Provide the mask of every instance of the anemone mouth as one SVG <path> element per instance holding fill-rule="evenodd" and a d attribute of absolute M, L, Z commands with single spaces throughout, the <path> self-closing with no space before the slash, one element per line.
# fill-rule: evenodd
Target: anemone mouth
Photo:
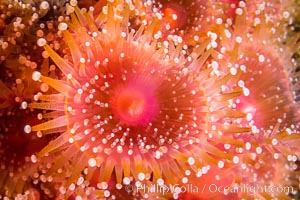
<path fill-rule="evenodd" d="M 156 117 L 159 111 L 159 106 L 152 87 L 150 83 L 146 83 L 138 80 L 139 81 L 132 82 L 126 85 L 118 86 L 115 90 L 114 94 L 111 98 L 110 103 L 112 108 L 112 112 L 116 118 L 120 120 L 120 123 L 129 126 L 147 125 L 150 122 Z"/>

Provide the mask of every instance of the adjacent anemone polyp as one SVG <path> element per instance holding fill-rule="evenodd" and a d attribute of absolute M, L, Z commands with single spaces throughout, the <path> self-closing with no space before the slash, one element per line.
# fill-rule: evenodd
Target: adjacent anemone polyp
<path fill-rule="evenodd" d="M 291 87 L 289 81 L 288 67 L 290 63 L 286 64 L 284 60 L 280 58 L 277 51 L 258 45 L 255 47 L 249 46 L 243 47 L 244 56 L 245 58 L 239 60 L 238 62 L 247 66 L 246 73 L 241 76 L 241 79 L 244 80 L 244 84 L 249 88 L 251 94 L 247 97 L 242 97 L 237 99 L 237 109 L 240 109 L 249 115 L 249 121 L 253 119 L 255 125 L 259 128 L 267 130 L 278 122 L 281 123 L 283 128 L 288 128 L 294 124 L 298 127 L 297 123 L 299 119 L 299 105 L 294 102 Z M 254 51 L 257 55 L 252 55 Z"/>
<path fill-rule="evenodd" d="M 214 15 L 219 12 L 213 9 L 213 2 L 200 0 L 195 1 L 185 0 L 156 0 L 154 5 L 158 7 L 160 11 L 162 16 L 161 25 L 162 37 L 167 38 L 174 34 L 175 37 L 180 36 L 187 45 L 195 45 L 201 41 L 206 40 L 206 32 L 209 28 L 210 24 L 208 23 L 214 23 Z"/>

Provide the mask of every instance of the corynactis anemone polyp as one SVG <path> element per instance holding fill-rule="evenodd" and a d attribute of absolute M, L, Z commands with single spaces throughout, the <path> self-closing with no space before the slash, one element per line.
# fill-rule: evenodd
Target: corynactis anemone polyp
<path fill-rule="evenodd" d="M 113 7 L 109 3 L 100 15 L 103 17 L 99 28 L 93 21 L 92 10 L 85 11 L 75 7 L 70 20 L 59 25 L 59 29 L 63 33 L 69 48 L 70 55 L 66 55 L 65 59 L 60 57 L 51 47 L 46 44 L 46 40 L 42 38 L 38 40 L 38 45 L 44 46 L 47 53 L 52 59 L 65 76 L 65 80 L 56 80 L 42 75 L 37 71 L 32 74 L 33 80 L 42 81 L 57 90 L 58 94 L 48 95 L 40 93 L 36 95 L 38 102 L 27 105 L 31 108 L 49 110 L 43 116 L 50 120 L 35 126 L 27 126 L 28 130 L 37 131 L 43 134 L 62 133 L 37 154 L 39 158 L 54 153 L 62 152 L 51 171 L 64 167 L 64 162 L 67 158 L 73 165 L 73 171 L 65 186 L 66 187 L 77 181 L 84 169 L 88 170 L 87 174 L 92 174 L 96 169 L 100 170 L 97 188 L 106 190 L 113 170 L 116 176 L 116 188 L 122 188 L 121 183 L 128 184 L 133 180 L 138 181 L 154 181 L 161 185 L 165 182 L 176 183 L 173 175 L 179 176 L 184 184 L 188 179 L 185 175 L 185 170 L 189 169 L 198 174 L 208 170 L 211 165 L 216 165 L 224 160 L 233 158 L 212 145 L 216 143 L 230 142 L 237 143 L 229 138 L 222 137 L 221 131 L 231 133 L 249 131 L 249 129 L 224 123 L 219 119 L 230 112 L 227 101 L 242 94 L 242 89 L 238 87 L 231 91 L 221 92 L 222 85 L 226 84 L 229 79 L 237 80 L 239 76 L 233 77 L 238 73 L 230 73 L 223 77 L 211 74 L 211 67 L 201 69 L 212 50 L 208 42 L 201 45 L 186 59 L 181 43 L 175 48 L 172 42 L 165 41 L 163 47 L 157 47 L 156 34 L 152 31 L 157 24 L 150 24 L 145 31 L 143 25 L 136 33 L 128 31 L 128 9 L 125 3 L 123 17 L 115 16 Z M 245 115 L 236 111 L 230 117 L 237 118 Z M 111 195 L 107 190 L 103 196 Z"/>
<path fill-rule="evenodd" d="M 206 33 L 210 26 L 210 23 L 215 24 L 215 15 L 217 16 L 218 11 L 213 11 L 214 3 L 211 1 L 205 1 L 199 0 L 195 1 L 183 0 L 176 1 L 170 0 L 158 0 L 154 2 L 154 6 L 156 6 L 161 14 L 162 18 L 160 28 L 162 35 L 163 39 L 170 37 L 172 35 L 176 37 L 181 36 L 185 44 L 191 45 L 195 45 L 204 40 L 208 38 Z"/>
<path fill-rule="evenodd" d="M 283 199 L 285 198 L 290 199 L 287 195 L 292 195 L 297 194 L 299 174 L 295 171 L 297 168 L 296 162 L 299 155 L 299 147 L 297 143 L 299 142 L 299 133 L 294 133 L 289 129 L 286 131 L 278 131 L 278 126 L 268 135 L 256 135 L 248 138 L 244 148 L 236 149 L 233 148 L 229 150 L 234 156 L 235 154 L 236 165 L 229 169 L 231 174 L 235 177 L 235 184 L 240 185 L 246 185 L 250 187 L 257 187 L 256 191 L 251 194 L 255 197 L 253 198 L 272 199 L 278 198 Z M 239 198 L 247 198 L 250 194 L 246 191 L 237 194 Z M 269 189 L 262 190 L 258 187 L 262 185 Z M 281 189 L 272 190 L 269 188 L 274 187 Z"/>
<path fill-rule="evenodd" d="M 267 20 L 267 15 L 263 15 L 255 21 L 251 28 L 245 28 L 246 19 L 249 14 L 245 2 L 243 6 L 236 9 L 236 21 L 232 28 L 220 27 L 219 38 L 219 43 L 218 47 L 222 55 L 218 62 L 220 63 L 221 71 L 228 71 L 228 67 L 244 66 L 245 72 L 241 76 L 238 84 L 242 87 L 246 88 L 247 92 L 247 96 L 238 97 L 233 103 L 233 107 L 247 114 L 247 117 L 243 123 L 249 123 L 252 127 L 252 131 L 257 132 L 261 130 L 268 130 L 273 128 L 276 123 L 282 123 L 281 128 L 286 128 L 292 126 L 298 126 L 299 117 L 298 119 L 299 106 L 294 100 L 293 88 L 294 76 L 296 66 L 292 58 L 297 43 L 295 38 L 286 41 L 288 45 L 279 44 L 279 41 L 284 39 L 285 35 L 282 30 L 271 27 L 275 25 Z M 264 10 L 259 10 L 259 13 L 264 13 Z M 273 30 L 267 34 L 266 33 L 269 29 Z"/>
<path fill-rule="evenodd" d="M 295 145 L 299 139 L 299 133 L 290 134 L 290 129 L 285 129 L 288 127 L 297 130 L 299 129 L 299 117 L 298 119 L 299 106 L 293 99 L 293 84 L 290 80 L 294 80 L 295 64 L 292 58 L 298 38 L 296 37 L 286 41 L 287 45 L 280 44 L 278 41 L 285 39 L 285 32 L 280 29 L 276 29 L 273 24 L 267 20 L 268 16 L 263 14 L 264 10 L 258 10 L 261 14 L 261 18 L 255 20 L 251 26 L 245 26 L 248 14 L 246 4 L 240 3 L 241 7 L 237 8 L 235 22 L 231 28 L 228 23 L 223 27 L 219 29 L 218 48 L 220 48 L 221 55 L 218 60 L 220 71 L 231 71 L 232 68 L 240 66 L 245 70 L 241 75 L 238 84 L 245 89 L 245 96 L 237 97 L 232 105 L 247 114 L 246 118 L 240 121 L 240 123 L 249 123 L 252 128 L 252 133 L 240 134 L 234 136 L 237 141 L 243 141 L 244 145 L 233 148 L 229 145 L 224 146 L 231 155 L 235 155 L 233 161 L 233 166 L 228 167 L 233 170 L 232 174 L 236 177 L 235 183 L 253 185 L 257 184 L 274 185 L 281 187 L 291 184 L 290 180 L 284 179 L 290 174 L 294 174 L 295 166 L 282 169 L 281 174 L 279 171 L 273 172 L 280 166 L 286 166 L 286 163 L 292 163 L 296 161 L 300 150 Z M 262 192 L 258 192 L 254 198 L 263 198 L 267 199 L 276 198 L 286 198 L 289 192 L 278 193 Z M 266 160 L 271 161 L 269 160 L 274 159 L 274 164 L 270 165 L 271 169 L 265 167 Z M 246 198 L 250 195 L 246 193 L 240 194 L 239 198 Z M 277 133 L 278 130 L 288 130 Z"/>
<path fill-rule="evenodd" d="M 244 47 L 244 57 L 238 62 L 247 66 L 247 71 L 241 78 L 244 82 L 246 86 L 250 89 L 251 93 L 248 97 L 241 97 L 237 99 L 237 109 L 240 109 L 249 115 L 249 121 L 253 120 L 258 129 L 263 128 L 261 129 L 267 130 L 277 123 L 281 123 L 282 128 L 287 128 L 293 126 L 298 126 L 297 123 L 299 119 L 297 111 L 299 107 L 294 101 L 291 86 L 289 83 L 289 77 L 287 71 L 288 69 L 286 63 L 282 63 L 285 60 L 281 60 L 279 55 L 275 56 L 277 53 L 273 50 L 271 51 L 267 48 L 258 47 Z M 251 56 L 247 55 L 250 52 L 256 52 L 256 55 Z M 258 81 L 261 85 L 257 85 Z M 261 89 L 263 88 L 269 88 L 267 89 Z"/>
<path fill-rule="evenodd" d="M 31 100 L 30 98 L 36 90 L 37 86 L 35 83 L 31 85 L 29 84 L 32 80 L 28 80 L 16 79 L 15 83 L 7 82 L 4 83 L 0 80 L 0 90 L 1 88 L 0 97 L 1 106 L 0 113 L 1 118 L 0 121 L 0 145 L 1 149 L 0 154 L 0 194 L 9 196 L 17 194 L 21 194 L 24 192 L 24 188 L 29 189 L 31 180 L 29 179 L 32 171 L 28 170 L 34 166 L 29 157 L 34 153 L 40 151 L 49 141 L 47 137 L 41 138 L 34 134 L 27 134 L 25 129 L 24 131 L 24 127 L 28 122 L 25 120 L 29 120 L 34 124 L 39 123 L 36 117 L 39 113 L 32 110 L 26 109 L 28 104 Z M 24 70 L 24 74 L 29 71 L 32 75 L 32 69 L 28 68 Z M 15 70 L 19 73 L 22 70 Z M 20 62 L 18 66 L 22 66 Z M 28 116 L 25 119 L 24 116 Z"/>
<path fill-rule="evenodd" d="M 50 95 L 52 89 L 46 84 L 33 81 L 31 76 L 34 71 L 38 69 L 42 74 L 46 74 L 52 77 L 56 77 L 54 65 L 50 66 L 47 58 L 42 54 L 43 48 L 37 46 L 36 41 L 39 37 L 44 36 L 50 42 L 54 43 L 57 36 L 53 34 L 56 30 L 53 26 L 53 20 L 57 20 L 58 14 L 61 10 L 57 8 L 60 4 L 56 1 L 49 2 L 45 1 L 9 1 L 0 1 L 0 14 L 1 22 L 4 27 L 0 28 L 0 84 L 0 155 L 0 199 L 15 196 L 21 199 L 23 195 L 28 196 L 32 196 L 37 190 L 41 198 L 49 197 L 53 197 L 53 193 L 48 188 L 47 184 L 44 178 L 38 180 L 35 175 L 42 165 L 35 162 L 31 158 L 31 156 L 41 150 L 49 141 L 49 137 L 43 137 L 42 139 L 40 134 L 28 134 L 28 126 L 24 126 L 29 122 L 33 125 L 41 122 L 36 119 L 39 115 L 39 111 L 32 109 L 27 109 L 27 105 L 34 100 L 34 94 L 40 90 Z M 51 16 L 45 16 L 49 12 L 51 12 Z"/>

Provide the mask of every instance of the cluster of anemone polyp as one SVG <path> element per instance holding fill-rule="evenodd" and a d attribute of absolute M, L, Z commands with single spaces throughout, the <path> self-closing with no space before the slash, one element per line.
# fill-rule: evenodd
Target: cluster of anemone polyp
<path fill-rule="evenodd" d="M 114 200 L 155 199 L 167 200 L 242 199 L 299 199 L 300 165 L 300 66 L 300 25 L 299 21 L 300 4 L 298 0 L 116 0 L 0 0 L 0 199 L 33 200 L 61 199 L 78 200 L 110 199 Z"/>

